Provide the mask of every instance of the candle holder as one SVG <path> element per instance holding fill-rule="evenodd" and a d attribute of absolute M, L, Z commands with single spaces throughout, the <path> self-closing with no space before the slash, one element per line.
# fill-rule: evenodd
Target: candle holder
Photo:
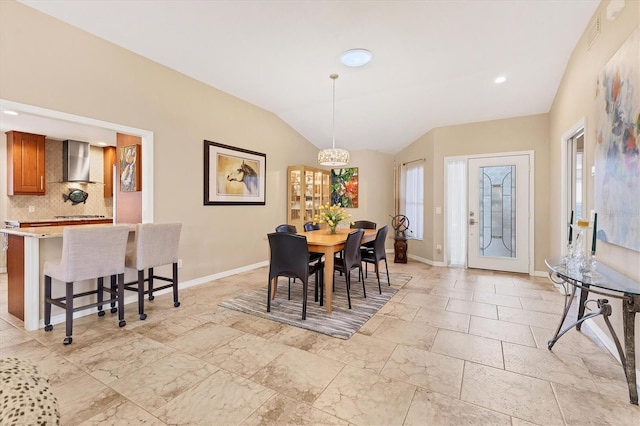
<path fill-rule="evenodd" d="M 583 276 L 592 278 L 596 276 L 597 276 L 597 262 L 595 253 L 591 252 L 591 253 L 589 257 L 585 259 L 583 273 L 582 271 Z"/>

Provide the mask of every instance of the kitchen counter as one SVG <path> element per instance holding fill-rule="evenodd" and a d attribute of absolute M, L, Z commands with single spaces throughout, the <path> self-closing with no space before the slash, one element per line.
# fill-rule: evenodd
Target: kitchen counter
<path fill-rule="evenodd" d="M 111 217 L 87 215 L 78 215 L 76 216 L 58 216 L 51 219 L 19 220 L 6 220 L 5 223 L 6 227 L 11 228 L 44 226 L 67 225 L 87 224 L 98 223 L 108 223 L 113 222 L 113 218 Z"/>

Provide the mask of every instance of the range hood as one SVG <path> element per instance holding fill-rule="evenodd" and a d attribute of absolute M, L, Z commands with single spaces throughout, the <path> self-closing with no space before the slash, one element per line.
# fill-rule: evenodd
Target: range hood
<path fill-rule="evenodd" d="M 89 180 L 90 172 L 90 144 L 86 142 L 70 140 L 65 140 L 63 143 L 63 182 L 75 182 L 94 183 Z"/>

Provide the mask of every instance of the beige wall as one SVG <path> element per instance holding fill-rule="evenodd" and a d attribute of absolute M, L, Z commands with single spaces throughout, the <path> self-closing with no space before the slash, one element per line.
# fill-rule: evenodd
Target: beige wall
<path fill-rule="evenodd" d="M 601 33 L 589 49 L 585 33 L 573 51 L 551 109 L 549 169 L 551 182 L 560 182 L 562 166 L 562 137 L 582 119 L 585 123 L 585 163 L 582 167 L 587 170 L 585 183 L 586 203 L 584 211 L 594 210 L 594 180 L 589 172 L 594 164 L 595 133 L 595 90 L 598 75 L 604 66 L 632 33 L 640 26 L 640 1 L 627 1 L 623 10 L 615 21 L 607 20 L 606 12 L 609 1 L 603 1 L 594 15 L 601 17 Z M 640 253 L 600 241 L 598 241 L 598 261 L 609 266 L 626 276 L 640 283 Z M 562 230 L 565 225 L 561 218 L 563 202 L 560 185 L 550 185 L 548 198 L 550 202 L 549 219 L 550 228 L 549 237 L 549 254 L 559 255 L 564 245 Z M 609 299 L 613 307 L 612 322 L 618 335 L 622 340 L 621 304 L 619 300 Z M 636 316 L 636 347 L 640 347 L 640 316 Z M 600 317 L 595 319 L 600 329 L 606 331 L 606 326 Z"/>
<path fill-rule="evenodd" d="M 317 165 L 317 148 L 273 114 L 77 29 L 16 2 L 2 0 L 0 6 L 0 98 L 7 100 L 73 114 L 153 132 L 154 170 L 153 212 L 155 222 L 183 221 L 180 252 L 184 267 L 181 271 L 181 281 L 197 279 L 268 260 L 265 234 L 286 220 L 286 169 L 288 165 L 304 164 Z M 203 143 L 205 139 L 267 154 L 266 206 L 203 206 Z M 352 152 L 351 167 L 361 167 L 361 207 L 352 211 L 353 216 L 382 221 L 392 212 L 392 189 L 387 180 L 393 175 L 392 156 L 368 151 Z M 3 204 L 6 198 L 6 183 L 0 189 Z M 6 206 L 0 213 L 0 220 L 6 219 Z M 6 147 L 0 143 L 0 160 Z"/>
<path fill-rule="evenodd" d="M 445 246 L 444 169 L 444 157 L 459 156 L 482 155 L 504 152 L 533 151 L 535 162 L 534 197 L 534 235 L 548 235 L 548 214 L 549 202 L 547 194 L 549 183 L 548 176 L 549 118 L 547 114 L 530 116 L 445 127 L 434 129 L 397 155 L 396 162 L 400 163 L 419 158 L 426 158 L 425 169 L 425 239 L 422 241 L 410 240 L 409 254 L 439 262 L 444 262 L 444 252 L 437 253 L 436 245 Z M 544 257 L 548 251 L 546 238 L 536 238 L 534 248 L 534 270 L 544 272 Z M 436 207 L 442 207 L 442 214 L 435 215 Z"/>
<path fill-rule="evenodd" d="M 583 167 L 586 171 L 586 204 L 584 211 L 594 210 L 594 180 L 589 172 L 594 164 L 595 130 L 595 93 L 597 78 L 603 67 L 638 26 L 640 21 L 640 2 L 636 1 L 626 2 L 625 7 L 615 21 L 611 21 L 606 18 L 606 7 L 609 1 L 603 1 L 594 16 L 601 16 L 601 33 L 589 49 L 585 35 L 580 39 L 571 57 L 551 109 L 550 134 L 550 171 L 552 183 L 561 181 L 562 157 L 561 137 L 583 118 L 586 124 L 585 139 L 585 163 Z M 603 242 L 598 242 L 598 260 L 640 282 L 639 253 Z M 551 201 L 550 220 L 550 253 L 558 255 L 563 247 L 562 232 L 564 225 L 560 219 L 563 202 L 559 185 L 549 186 L 549 197 Z"/>

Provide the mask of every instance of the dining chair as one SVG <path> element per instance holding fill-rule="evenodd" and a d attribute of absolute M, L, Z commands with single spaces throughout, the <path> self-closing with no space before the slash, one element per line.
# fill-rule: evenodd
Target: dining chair
<path fill-rule="evenodd" d="M 362 274 L 360 245 L 364 233 L 364 229 L 358 229 L 348 234 L 343 251 L 344 253 L 342 258 L 336 258 L 334 261 L 334 271 L 338 271 L 345 274 L 346 286 L 349 310 L 351 309 L 350 288 L 351 279 L 350 281 L 351 270 L 355 269 L 359 269 L 359 279 Z M 363 277 L 362 281 L 364 298 L 366 298 L 366 291 Z M 322 296 L 322 289 L 321 291 L 321 298 Z"/>
<path fill-rule="evenodd" d="M 385 247 L 385 241 L 388 231 L 388 226 L 384 226 L 377 231 L 375 240 L 373 241 L 374 245 L 372 249 L 361 249 L 361 260 L 367 265 L 370 263 L 374 264 L 380 293 L 381 295 L 381 287 L 379 273 L 379 262 L 384 260 L 388 282 L 389 286 L 390 282 Z M 368 269 L 365 266 L 365 275 Z"/>
<path fill-rule="evenodd" d="M 308 232 L 321 229 L 321 227 L 319 223 L 314 224 L 312 221 L 309 221 L 304 223 L 303 227 L 306 233 L 307 232 Z"/>
<path fill-rule="evenodd" d="M 297 233 L 297 229 L 295 225 L 283 224 L 275 228 L 276 232 L 282 232 L 295 234 Z M 323 253 L 315 252 L 309 252 L 309 259 L 311 264 L 317 263 L 321 262 L 324 255 Z M 318 302 L 318 286 L 316 281 L 314 296 L 315 302 Z M 305 231 L 308 231 L 307 226 L 309 223 L 313 226 L 313 222 L 308 222 L 304 224 Z M 294 283 L 296 278 L 293 278 Z M 316 229 L 320 229 L 318 224 L 318 228 Z M 290 282 L 289 287 L 290 289 Z M 288 280 L 291 281 L 291 279 Z M 321 303 L 322 306 L 322 300 Z"/>
<path fill-rule="evenodd" d="M 270 257 L 268 287 L 267 292 L 267 312 L 271 312 L 271 293 L 274 282 L 278 277 L 297 278 L 301 280 L 303 296 L 302 320 L 306 320 L 307 298 L 307 292 L 309 276 L 314 274 L 316 287 L 323 287 L 324 276 L 323 271 L 324 263 L 320 262 L 310 265 L 309 260 L 309 255 L 306 237 L 301 235 L 283 232 L 269 233 L 268 236 L 270 251 Z M 291 297 L 291 280 L 289 280 L 288 301 Z"/>
<path fill-rule="evenodd" d="M 53 329 L 51 322 L 51 306 L 55 305 L 65 310 L 66 334 L 62 344 L 68 345 L 72 343 L 73 319 L 73 313 L 80 310 L 97 307 L 99 316 L 104 316 L 103 305 L 108 303 L 112 305 L 111 313 L 118 312 L 119 326 L 123 328 L 126 324 L 124 317 L 124 284 L 125 258 L 128 235 L 130 230 L 128 225 L 115 225 L 113 226 L 71 226 L 63 228 L 62 254 L 59 262 L 48 261 L 44 263 L 43 270 L 45 283 L 44 312 L 44 329 L 47 333 Z M 79 293 L 74 293 L 74 284 L 80 281 L 97 279 L 97 286 L 95 290 L 83 291 Z M 53 279 L 66 283 L 65 296 L 56 298 L 52 297 L 52 283 Z M 76 307 L 73 299 L 96 294 L 97 302 Z M 105 287 L 102 279 L 106 276 L 117 276 L 117 288 Z M 108 300 L 104 300 L 104 291 L 112 295 Z"/>
<path fill-rule="evenodd" d="M 137 280 L 125 284 L 124 289 L 137 292 L 138 296 L 138 311 L 140 320 L 144 320 L 148 317 L 144 312 L 144 295 L 148 293 L 148 298 L 151 302 L 155 297 L 153 293 L 168 288 L 172 288 L 174 307 L 179 307 L 178 294 L 178 250 L 182 223 L 145 223 L 136 225 L 135 240 L 128 245 L 125 263 L 126 268 L 137 270 Z M 164 265 L 172 265 L 172 272 L 171 277 L 156 275 L 153 269 Z M 154 279 L 170 283 L 158 287 L 154 287 Z M 145 291 L 145 283 L 149 284 Z M 145 269 L 148 273 L 145 279 Z"/>
<path fill-rule="evenodd" d="M 377 223 L 371 221 L 365 220 L 360 220 L 352 223 L 350 226 L 353 229 L 374 229 L 374 231 L 377 227 Z M 373 248 L 373 241 L 372 241 L 361 244 L 363 248 Z"/>
<path fill-rule="evenodd" d="M 283 224 L 276 226 L 275 231 L 278 232 L 293 233 L 293 234 L 297 233 L 297 229 L 295 225 Z"/>

